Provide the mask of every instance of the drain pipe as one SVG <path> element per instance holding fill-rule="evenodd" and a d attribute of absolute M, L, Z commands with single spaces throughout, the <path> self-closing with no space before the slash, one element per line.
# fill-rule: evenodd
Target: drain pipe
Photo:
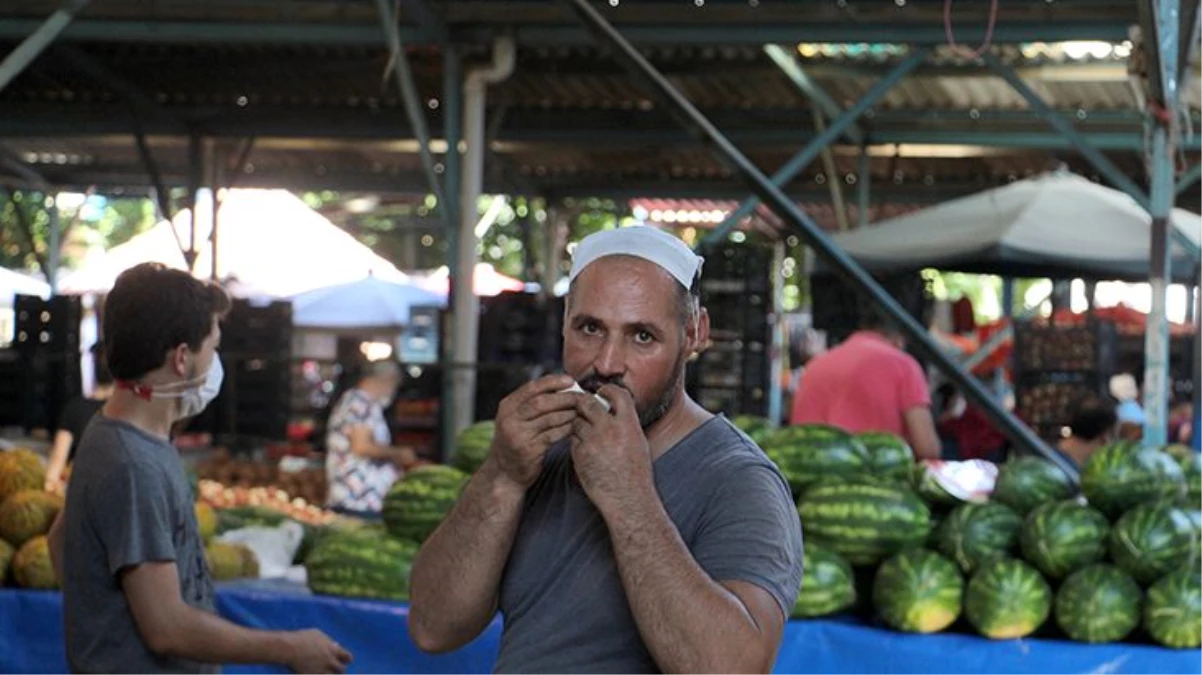
<path fill-rule="evenodd" d="M 513 73 L 516 57 L 515 44 L 510 37 L 501 37 L 494 42 L 492 63 L 486 66 L 469 69 L 464 82 L 464 113 L 463 136 L 466 146 L 459 200 L 459 220 L 454 274 L 455 290 L 453 297 L 453 356 L 451 368 L 453 427 L 446 432 L 455 436 L 474 421 L 477 349 L 479 324 L 479 304 L 474 291 L 474 271 L 477 260 L 477 204 L 483 190 L 484 165 L 486 154 L 486 107 L 488 86 L 504 81 Z M 448 152 L 457 152 L 457 148 L 448 148 Z"/>

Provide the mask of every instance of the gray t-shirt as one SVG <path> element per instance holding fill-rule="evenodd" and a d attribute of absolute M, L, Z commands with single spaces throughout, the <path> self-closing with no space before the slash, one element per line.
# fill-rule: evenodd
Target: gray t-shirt
<path fill-rule="evenodd" d="M 660 671 L 638 632 L 618 571 L 606 525 L 578 482 L 566 442 L 549 451 L 542 475 L 528 493 L 525 510 L 503 578 L 499 601 L 505 624 L 495 672 L 550 672 L 635 673 Z M 667 512 L 697 563 L 716 581 L 745 581 L 771 592 L 787 617 L 797 597 L 802 575 L 802 537 L 799 519 L 786 482 L 760 449 L 723 417 L 714 417 L 656 460 L 653 468 L 656 486 Z"/>
<path fill-rule="evenodd" d="M 151 652 L 141 637 L 121 585 L 121 571 L 145 562 L 176 562 L 182 598 L 191 606 L 214 612 L 214 593 L 205 558 L 186 474 L 177 450 L 170 443 L 123 422 L 96 414 L 80 441 L 67 497 L 64 554 L 64 615 L 66 650 L 72 672 L 217 672 L 217 666 L 158 656 Z"/>

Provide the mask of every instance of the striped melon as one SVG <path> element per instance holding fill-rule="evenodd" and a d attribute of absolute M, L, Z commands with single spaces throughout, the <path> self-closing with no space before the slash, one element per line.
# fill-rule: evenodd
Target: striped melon
<path fill-rule="evenodd" d="M 39 456 L 28 450 L 20 449 L 8 451 L 0 451 L 0 503 L 14 493 L 24 490 L 42 490 L 45 483 L 45 470 Z"/>
<path fill-rule="evenodd" d="M 1105 517 L 1095 509 L 1079 504 L 1072 499 L 1044 504 L 1033 511 L 1024 520 L 1020 536 L 1020 545 L 1024 558 L 1033 564 L 1049 578 L 1059 579 L 1080 568 L 1101 561 L 1105 556 L 1110 526 Z"/>
<path fill-rule="evenodd" d="M 882 432 L 865 432 L 856 435 L 856 439 L 860 441 L 866 449 L 869 470 L 874 474 L 884 476 L 892 476 L 904 479 L 909 476 L 915 463 L 915 458 L 912 449 L 904 439 L 894 434 Z"/>
<path fill-rule="evenodd" d="M 954 561 L 965 574 L 970 574 L 983 563 L 996 558 L 1009 556 L 1017 546 L 1022 520 L 1011 508 L 997 503 L 967 503 L 956 508 L 943 520 L 936 535 L 936 546 L 941 553 Z"/>
<path fill-rule="evenodd" d="M 43 534 L 29 540 L 16 551 L 11 562 L 13 577 L 19 587 L 31 589 L 49 590 L 59 588 L 59 582 L 53 568 L 47 539 Z"/>
<path fill-rule="evenodd" d="M 393 536 L 420 544 L 434 531 L 453 506 L 470 476 L 452 467 L 441 465 L 428 465 L 413 469 L 393 485 L 384 501 L 382 517 L 388 532 Z"/>
<path fill-rule="evenodd" d="M 1081 473 L 1082 489 L 1090 504 L 1114 520 L 1128 509 L 1139 504 L 1164 498 L 1177 499 L 1185 496 L 1187 490 L 1185 476 L 1180 466 L 1171 456 L 1160 450 L 1140 447 L 1129 441 L 1110 445 L 1092 454 L 1086 461 Z"/>
<path fill-rule="evenodd" d="M 1104 643 L 1122 640 L 1140 624 L 1142 611 L 1142 590 L 1129 575 L 1115 566 L 1106 564 L 1094 564 L 1076 571 L 1067 577 L 1057 593 L 1055 601 L 1055 616 L 1058 624 L 1072 640 L 1089 643 Z"/>
<path fill-rule="evenodd" d="M 982 635 L 994 639 L 1011 639 L 1024 637 L 1034 632 L 1045 622 L 1051 612 L 1052 602 L 1052 590 L 1038 571 L 1026 563 L 1016 559 L 998 559 L 986 564 L 970 579 L 965 593 L 964 612 L 969 621 Z"/>
<path fill-rule="evenodd" d="M 800 496 L 812 484 L 822 479 L 841 476 L 858 476 L 867 472 L 868 462 L 867 450 L 854 436 L 840 429 L 824 425 L 801 425 L 782 428 L 767 438 L 762 445 L 763 450 L 776 465 L 789 484 L 794 496 Z"/>
<path fill-rule="evenodd" d="M 1109 548 L 1112 559 L 1125 571 L 1142 584 L 1149 584 L 1182 565 L 1188 563 L 1196 565 L 1198 552 L 1194 524 L 1186 511 L 1169 502 L 1141 503 L 1122 516 L 1111 530 Z"/>
<path fill-rule="evenodd" d="M 367 532 L 341 532 L 331 534 L 316 544 L 305 563 L 309 588 L 316 594 L 403 601 L 408 599 L 411 568 L 418 549 L 415 543 L 396 539 L 386 535 Z"/>
<path fill-rule="evenodd" d="M 1075 495 L 1075 489 L 1068 475 L 1050 461 L 1036 457 L 1021 457 L 1007 462 L 1000 466 L 991 499 L 1010 507 L 1020 515 L 1024 515 L 1044 503 L 1067 499 Z"/>
<path fill-rule="evenodd" d="M 470 474 L 475 472 L 484 462 L 488 454 L 495 432 L 495 422 L 490 420 L 475 423 L 464 429 L 457 438 L 452 464 L 463 472 Z"/>
<path fill-rule="evenodd" d="M 6 583 L 12 559 L 15 553 L 15 548 L 2 539 L 0 539 L 0 587 Z"/>
<path fill-rule="evenodd" d="M 919 548 L 911 548 L 898 553 L 884 562 L 878 569 L 873 586 L 873 602 L 883 621 L 890 626 L 900 631 L 920 633 L 938 632 L 950 626 L 960 615 L 964 585 L 962 576 L 954 563 L 937 553 Z"/>
<path fill-rule="evenodd" d="M 856 600 L 856 593 L 853 570 L 843 558 L 834 552 L 812 543 L 806 543 L 803 564 L 803 578 L 799 594 L 791 614 L 795 618 L 809 618 L 828 615 L 837 613 L 853 605 Z"/>
<path fill-rule="evenodd" d="M 57 495 L 45 492 L 40 489 L 18 491 L 7 498 L 0 504 L 0 537 L 17 547 L 36 536 L 47 533 L 63 505 L 63 498 Z"/>
<path fill-rule="evenodd" d="M 1186 565 L 1160 579 L 1148 589 L 1144 610 L 1143 623 L 1147 632 L 1156 642 L 1167 647 L 1182 649 L 1197 649 L 1202 643 L 1202 573 L 1196 565 Z"/>
<path fill-rule="evenodd" d="M 886 485 L 848 484 L 820 484 L 807 491 L 799 503 L 798 510 L 804 530 L 810 540 L 830 548 L 854 565 L 871 565 L 910 545 L 921 545 L 931 530 L 930 508 L 910 490 Z"/>

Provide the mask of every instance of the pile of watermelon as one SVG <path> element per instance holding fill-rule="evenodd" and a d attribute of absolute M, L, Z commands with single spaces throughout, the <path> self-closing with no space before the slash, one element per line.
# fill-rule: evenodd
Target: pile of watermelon
<path fill-rule="evenodd" d="M 1000 465 L 992 494 L 965 502 L 942 490 L 901 439 L 881 434 L 852 435 L 826 425 L 783 428 L 762 444 L 793 488 L 806 540 L 806 572 L 793 617 L 809 618 L 849 611 L 869 613 L 886 626 L 904 632 L 928 633 L 949 629 L 970 630 L 992 639 L 1015 639 L 1035 634 L 1092 643 L 1144 639 L 1172 648 L 1198 648 L 1202 642 L 1202 500 L 1197 487 L 1202 468 L 1196 454 L 1185 448 L 1149 449 L 1122 442 L 1096 452 L 1081 469 L 1081 491 L 1054 463 L 1027 456 Z"/>

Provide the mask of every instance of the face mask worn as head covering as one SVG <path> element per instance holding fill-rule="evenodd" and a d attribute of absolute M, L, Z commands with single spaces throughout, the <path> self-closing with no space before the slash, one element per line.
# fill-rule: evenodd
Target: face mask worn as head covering
<path fill-rule="evenodd" d="M 641 258 L 657 265 L 669 273 L 686 289 L 690 288 L 704 261 L 703 257 L 697 256 L 681 239 L 650 226 L 632 226 L 598 232 L 587 237 L 578 244 L 573 254 L 569 281 L 573 281 L 590 264 L 601 258 L 612 255 L 625 255 Z"/>

